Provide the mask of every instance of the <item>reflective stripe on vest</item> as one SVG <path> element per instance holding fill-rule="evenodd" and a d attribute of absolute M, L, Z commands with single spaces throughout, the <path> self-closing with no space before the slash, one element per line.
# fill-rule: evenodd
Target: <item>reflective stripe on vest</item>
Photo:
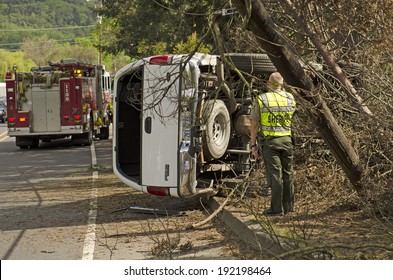
<path fill-rule="evenodd" d="M 260 110 L 261 127 L 262 133 L 266 136 L 282 136 L 291 135 L 291 123 L 293 114 L 295 110 L 296 103 L 294 99 L 292 94 L 284 91 L 278 91 L 276 92 L 269 92 L 261 94 L 258 99 Z"/>

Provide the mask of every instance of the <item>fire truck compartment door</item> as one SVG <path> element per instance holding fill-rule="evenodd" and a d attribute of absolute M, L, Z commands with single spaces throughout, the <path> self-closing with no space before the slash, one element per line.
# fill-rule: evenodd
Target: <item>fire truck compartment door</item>
<path fill-rule="evenodd" d="M 55 132 L 60 131 L 60 98 L 59 87 L 45 88 L 41 88 L 38 86 L 33 86 L 31 94 L 32 102 L 32 116 L 33 114 L 32 128 L 33 132 Z"/>
<path fill-rule="evenodd" d="M 141 180 L 142 185 L 146 186 L 167 187 L 178 187 L 178 156 L 179 138 L 178 105 L 180 90 L 180 65 L 154 65 L 146 64 L 144 67 L 143 79 L 142 114 L 141 122 L 142 128 L 142 146 L 141 159 L 142 163 Z"/>

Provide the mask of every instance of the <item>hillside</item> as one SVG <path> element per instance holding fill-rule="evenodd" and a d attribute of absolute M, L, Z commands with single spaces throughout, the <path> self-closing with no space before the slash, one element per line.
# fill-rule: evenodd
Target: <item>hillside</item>
<path fill-rule="evenodd" d="M 72 44 L 76 38 L 86 37 L 90 36 L 90 33 L 94 28 L 96 21 L 96 15 L 92 12 L 91 7 L 94 6 L 94 1 L 80 0 L 70 0 L 66 1 L 60 0 L 1 0 L 0 5 L 0 48 L 8 50 L 20 50 L 20 45 L 25 38 L 38 37 L 45 35 L 60 42 L 68 42 Z"/>

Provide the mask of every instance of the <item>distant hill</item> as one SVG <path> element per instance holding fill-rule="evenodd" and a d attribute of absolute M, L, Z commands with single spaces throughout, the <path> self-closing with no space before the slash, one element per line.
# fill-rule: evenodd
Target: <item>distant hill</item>
<path fill-rule="evenodd" d="M 57 40 L 59 43 L 64 42 L 68 42 L 73 43 L 74 38 L 88 37 L 93 29 L 97 21 L 96 16 L 91 9 L 95 1 L 91 0 L 29 0 L 0 0 L 0 49 L 13 50 L 19 50 L 20 44 L 25 38 L 38 37 L 46 34 L 49 38 Z"/>

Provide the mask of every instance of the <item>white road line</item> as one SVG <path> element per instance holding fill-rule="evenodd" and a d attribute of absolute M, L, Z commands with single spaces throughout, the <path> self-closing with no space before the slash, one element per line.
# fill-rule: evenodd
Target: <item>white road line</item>
<path fill-rule="evenodd" d="M 98 178 L 98 171 L 94 171 L 92 175 L 92 185 L 90 207 L 87 224 L 88 226 L 87 230 L 85 234 L 84 246 L 83 247 L 82 260 L 93 260 L 94 256 L 95 245 L 96 237 L 96 230 L 97 208 L 97 199 L 98 191 L 95 183 Z M 95 167 L 97 164 L 97 160 L 95 150 L 94 141 L 90 147 L 92 160 L 92 167 Z"/>
<path fill-rule="evenodd" d="M 10 136 L 6 135 L 7 131 L 8 130 L 4 131 L 4 132 L 0 134 L 0 142 L 4 141 L 5 139 L 10 138 L 8 137 Z M 2 137 L 4 138 L 1 138 Z"/>
<path fill-rule="evenodd" d="M 94 141 L 93 141 L 91 146 L 90 147 L 91 152 L 92 164 L 93 169 L 97 164 L 97 160 L 96 156 L 95 149 Z"/>

